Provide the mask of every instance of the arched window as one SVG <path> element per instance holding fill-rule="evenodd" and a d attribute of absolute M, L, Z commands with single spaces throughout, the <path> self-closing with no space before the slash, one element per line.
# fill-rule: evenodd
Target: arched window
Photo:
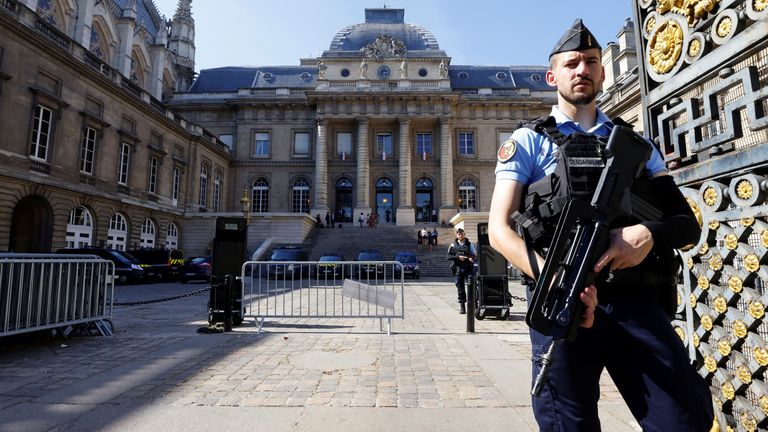
<path fill-rule="evenodd" d="M 93 221 L 90 212 L 84 206 L 77 206 L 70 213 L 65 239 L 67 248 L 79 248 L 91 246 L 93 239 Z"/>
<path fill-rule="evenodd" d="M 432 190 L 433 188 L 433 183 L 430 179 L 426 178 L 421 178 L 417 180 L 415 185 L 417 190 Z"/>
<path fill-rule="evenodd" d="M 384 177 L 379 179 L 376 183 L 376 188 L 378 192 L 378 190 L 387 191 L 391 191 L 393 188 L 393 182 L 389 179 Z"/>
<path fill-rule="evenodd" d="M 213 201 L 213 208 L 212 208 L 214 212 L 218 212 L 220 209 L 220 203 L 222 186 L 221 173 L 222 172 L 216 171 L 214 177 Z"/>
<path fill-rule="evenodd" d="M 144 222 L 142 226 L 141 234 L 140 239 L 140 248 L 154 248 L 156 243 L 156 232 L 155 223 L 151 219 L 147 218 Z"/>
<path fill-rule="evenodd" d="M 459 184 L 459 207 L 461 211 L 468 211 L 472 212 L 476 211 L 476 203 L 477 187 L 475 181 L 469 178 L 463 178 Z"/>
<path fill-rule="evenodd" d="M 91 34 L 89 46 L 89 51 L 101 60 L 108 64 L 110 60 L 108 44 L 106 43 L 107 39 L 102 26 L 97 20 L 94 20 L 91 30 Z"/>
<path fill-rule="evenodd" d="M 264 178 L 259 178 L 254 181 L 252 188 L 252 212 L 257 213 L 269 212 L 269 182 Z"/>
<path fill-rule="evenodd" d="M 293 183 L 292 192 L 292 212 L 297 213 L 309 213 L 309 193 L 310 189 L 308 180 L 302 177 L 298 179 Z"/>
<path fill-rule="evenodd" d="M 178 245 L 179 233 L 178 228 L 175 223 L 170 223 L 167 230 L 166 239 L 166 249 L 177 249 Z"/>
<path fill-rule="evenodd" d="M 124 251 L 127 244 L 128 232 L 126 220 L 123 215 L 119 213 L 115 213 L 111 218 L 107 235 L 107 244 L 108 248 Z"/>
<path fill-rule="evenodd" d="M 200 186 L 199 195 L 199 207 L 207 207 L 207 198 L 208 176 L 208 169 L 207 165 L 203 164 L 201 166 L 199 185 Z"/>
<path fill-rule="evenodd" d="M 351 180 L 347 178 L 342 178 L 337 181 L 336 185 L 336 189 L 338 190 L 351 191 L 353 188 L 353 184 Z"/>
<path fill-rule="evenodd" d="M 144 65 L 136 51 L 134 51 L 131 59 L 131 63 L 130 78 L 134 83 L 143 88 L 145 81 L 144 69 Z"/>
<path fill-rule="evenodd" d="M 64 23 L 60 8 L 55 0 L 37 0 L 37 12 L 44 21 L 60 30 L 64 31 Z"/>

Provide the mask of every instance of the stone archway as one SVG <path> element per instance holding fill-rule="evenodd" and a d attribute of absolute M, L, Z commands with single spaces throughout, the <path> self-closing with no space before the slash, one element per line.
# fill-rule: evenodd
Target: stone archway
<path fill-rule="evenodd" d="M 21 199 L 14 207 L 10 233 L 9 251 L 24 253 L 51 253 L 53 225 L 53 210 L 46 199 L 37 195 L 31 195 Z"/>

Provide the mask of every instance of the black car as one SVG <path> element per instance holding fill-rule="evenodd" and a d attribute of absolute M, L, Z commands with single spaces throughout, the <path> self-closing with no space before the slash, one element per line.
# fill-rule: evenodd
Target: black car
<path fill-rule="evenodd" d="M 384 278 L 384 264 L 379 264 L 370 263 L 366 264 L 357 264 L 357 275 L 359 279 L 370 278 Z M 363 250 L 359 252 L 356 261 L 384 261 L 383 254 L 378 250 Z"/>
<path fill-rule="evenodd" d="M 211 274 L 211 256 L 200 256 L 198 257 L 193 257 L 186 260 L 179 273 L 178 279 L 182 283 L 186 283 L 190 281 L 197 280 L 209 281 Z"/>
<path fill-rule="evenodd" d="M 420 274 L 419 261 L 413 252 L 406 251 L 403 251 L 395 253 L 393 260 L 402 263 L 402 272 L 404 277 L 410 277 L 414 279 L 420 279 Z M 395 264 L 394 273 L 394 278 L 400 278 L 400 267 Z"/>
<path fill-rule="evenodd" d="M 342 253 L 332 252 L 334 253 L 324 253 L 320 256 L 316 271 L 316 275 L 321 278 L 325 277 L 330 278 L 341 278 L 344 274 L 344 264 L 326 263 L 323 262 L 331 262 L 344 261 L 345 259 Z"/>
<path fill-rule="evenodd" d="M 270 278 L 289 278 L 294 279 L 309 276 L 309 265 L 305 264 L 301 264 L 298 262 L 308 261 L 308 253 L 299 247 L 292 246 L 290 247 L 282 247 L 274 249 L 270 257 L 270 261 L 275 262 L 295 262 L 297 263 L 279 264 L 270 264 L 268 274 Z"/>
<path fill-rule="evenodd" d="M 142 267 L 153 273 L 157 279 L 169 280 L 173 280 L 177 279 L 184 263 L 183 251 L 176 249 L 135 249 L 128 252 L 142 263 Z"/>
<path fill-rule="evenodd" d="M 56 253 L 60 254 L 94 255 L 114 263 L 115 277 L 115 282 L 120 284 L 131 283 L 139 283 L 145 281 L 148 277 L 148 272 L 143 269 L 140 262 L 136 258 L 125 252 L 112 249 L 94 247 L 90 248 L 59 249 Z"/>

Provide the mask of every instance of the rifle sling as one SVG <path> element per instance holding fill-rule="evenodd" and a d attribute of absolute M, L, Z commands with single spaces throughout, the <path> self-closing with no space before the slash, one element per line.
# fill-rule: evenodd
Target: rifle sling
<path fill-rule="evenodd" d="M 526 245 L 527 254 L 534 281 L 539 279 L 540 275 L 540 271 L 536 257 L 536 253 L 533 247 L 533 242 L 528 233 L 528 227 L 535 222 L 534 221 L 526 217 L 518 211 L 514 211 L 512 218 L 518 225 L 518 232 L 522 237 Z"/>

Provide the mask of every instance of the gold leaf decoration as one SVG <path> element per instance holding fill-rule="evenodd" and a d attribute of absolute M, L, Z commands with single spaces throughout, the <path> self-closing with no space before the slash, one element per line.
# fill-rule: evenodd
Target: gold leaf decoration
<path fill-rule="evenodd" d="M 649 43 L 649 64 L 656 73 L 661 74 L 669 73 L 674 67 L 680 58 L 682 53 L 683 39 L 683 31 L 679 24 L 673 20 L 668 20 L 658 26 L 656 30 L 651 37 Z"/>
<path fill-rule="evenodd" d="M 694 265 L 694 262 L 692 257 L 688 257 L 686 260 L 686 264 L 688 269 L 692 269 Z"/>
<path fill-rule="evenodd" d="M 703 225 L 703 219 L 701 210 L 695 200 L 688 198 L 686 198 L 687 203 L 691 209 L 694 214 L 699 225 L 701 228 Z"/>
<path fill-rule="evenodd" d="M 712 318 L 708 315 L 704 315 L 700 317 L 702 329 L 703 328 L 707 331 L 711 331 L 713 327 L 713 322 Z"/>
<path fill-rule="evenodd" d="M 743 365 L 739 365 L 736 372 L 737 372 L 737 376 L 742 383 L 747 384 L 751 383 L 752 379 L 752 374 L 748 367 L 747 367 Z"/>
<path fill-rule="evenodd" d="M 660 14 L 672 11 L 671 12 L 683 15 L 686 19 L 689 26 L 691 27 L 695 26 L 696 22 L 706 14 L 714 9 L 714 8 L 721 0 L 658 0 L 656 11 Z"/>
<path fill-rule="evenodd" d="M 754 0 L 753 5 L 754 10 L 759 12 L 765 10 L 768 5 L 768 0 Z"/>
<path fill-rule="evenodd" d="M 703 290 L 707 290 L 709 287 L 709 281 L 706 275 L 703 275 L 698 277 L 697 282 L 698 287 Z"/>
<path fill-rule="evenodd" d="M 735 396 L 735 389 L 732 384 L 733 383 L 728 382 L 724 382 L 721 386 L 723 396 L 728 400 L 733 400 Z"/>
<path fill-rule="evenodd" d="M 760 408 L 764 414 L 764 415 L 768 416 L 768 396 L 765 395 L 760 397 L 759 402 Z"/>
<path fill-rule="evenodd" d="M 758 347 L 757 347 L 753 349 L 753 356 L 754 358 L 760 366 L 768 366 L 768 351 L 762 348 Z"/>
<path fill-rule="evenodd" d="M 701 41 L 698 39 L 694 39 L 690 42 L 688 50 L 688 55 L 691 57 L 695 57 L 700 53 L 701 49 Z"/>
<path fill-rule="evenodd" d="M 729 340 L 725 338 L 722 339 L 717 342 L 718 352 L 723 356 L 728 356 L 731 352 L 731 345 Z"/>
<path fill-rule="evenodd" d="M 709 268 L 715 271 L 718 271 L 722 269 L 723 265 L 723 261 L 722 257 L 718 254 L 714 254 L 710 257 L 709 262 Z"/>
<path fill-rule="evenodd" d="M 737 337 L 741 339 L 745 338 L 747 334 L 748 331 L 746 325 L 741 320 L 737 320 L 733 322 L 733 334 Z"/>
<path fill-rule="evenodd" d="M 689 297 L 689 301 L 692 308 L 695 308 L 698 302 L 696 296 L 693 294 L 692 293 Z"/>
<path fill-rule="evenodd" d="M 723 38 L 729 35 L 733 27 L 733 21 L 729 16 L 725 16 L 719 23 L 716 30 L 717 35 Z"/>
<path fill-rule="evenodd" d="M 765 307 L 763 303 L 758 300 L 750 302 L 748 306 L 748 310 L 751 316 L 756 319 L 762 319 L 765 314 Z"/>
<path fill-rule="evenodd" d="M 744 267 L 750 272 L 756 272 L 760 267 L 760 261 L 758 257 L 752 253 L 748 253 L 744 258 Z"/>
<path fill-rule="evenodd" d="M 741 225 L 745 227 L 748 227 L 754 225 L 755 219 L 754 217 L 745 217 L 740 220 Z"/>
<path fill-rule="evenodd" d="M 743 289 L 743 280 L 739 277 L 734 275 L 734 276 L 729 277 L 728 282 L 728 286 L 731 291 L 735 293 L 740 293 Z"/>
<path fill-rule="evenodd" d="M 709 206 L 714 206 L 717 202 L 719 196 L 718 192 L 715 188 L 710 186 L 706 188 L 703 194 L 703 199 L 705 204 Z"/>
<path fill-rule="evenodd" d="M 724 241 L 726 248 L 730 250 L 735 250 L 738 246 L 738 238 L 735 234 L 731 233 L 730 233 L 725 236 Z"/>
<path fill-rule="evenodd" d="M 760 234 L 760 238 L 762 246 L 768 248 L 768 230 L 762 230 Z"/>
<path fill-rule="evenodd" d="M 753 432 L 757 430 L 757 425 L 758 423 L 754 416 L 747 412 L 742 412 L 740 418 L 741 423 L 744 427 L 747 432 Z"/>
<path fill-rule="evenodd" d="M 649 18 L 646 24 L 646 32 L 649 33 L 652 31 L 656 24 L 656 19 L 654 18 Z"/>
<path fill-rule="evenodd" d="M 713 306 L 716 311 L 721 314 L 725 313 L 727 310 L 727 302 L 725 298 L 721 296 L 719 296 L 715 298 L 713 302 Z"/>
<path fill-rule="evenodd" d="M 709 246 L 707 243 L 703 243 L 705 244 L 702 244 L 699 250 L 699 254 L 701 255 L 705 255 L 709 250 Z"/>
<path fill-rule="evenodd" d="M 742 180 L 737 183 L 735 188 L 737 196 L 741 199 L 746 200 L 750 199 L 754 193 L 753 184 L 747 180 Z M 725 36 L 724 34 L 720 36 Z"/>
<path fill-rule="evenodd" d="M 686 338 L 685 331 L 681 328 L 677 326 L 675 326 L 674 329 L 677 334 L 681 340 L 681 341 L 685 342 L 686 340 Z"/>
<path fill-rule="evenodd" d="M 717 369 L 717 364 L 715 360 L 712 356 L 705 356 L 704 361 L 705 368 L 711 373 L 716 371 Z"/>
<path fill-rule="evenodd" d="M 698 334 L 694 332 L 693 337 L 693 343 L 694 347 L 698 348 L 700 344 L 700 338 Z"/>

